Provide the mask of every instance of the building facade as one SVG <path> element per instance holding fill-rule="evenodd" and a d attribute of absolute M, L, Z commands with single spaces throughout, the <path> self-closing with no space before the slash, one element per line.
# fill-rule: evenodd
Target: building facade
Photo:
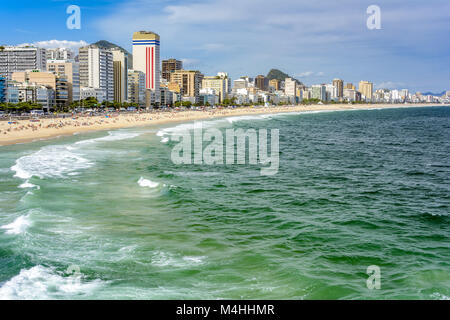
<path fill-rule="evenodd" d="M 327 84 L 325 85 L 326 89 L 327 97 L 326 101 L 337 101 L 344 97 L 339 97 L 339 88 L 333 84 Z M 341 88 L 343 89 L 343 87 Z M 343 90 L 342 91 L 343 94 Z M 333 82 L 334 84 L 334 81 Z"/>
<path fill-rule="evenodd" d="M 335 79 L 332 81 L 332 85 L 337 88 L 335 89 L 337 90 L 336 95 L 337 98 L 343 98 L 344 81 L 340 79 Z"/>
<path fill-rule="evenodd" d="M 351 89 L 356 90 L 356 87 L 351 83 L 346 83 L 344 87 L 344 89 Z"/>
<path fill-rule="evenodd" d="M 128 102 L 141 105 L 145 104 L 145 93 L 146 89 L 145 85 L 146 81 L 146 77 L 144 73 L 140 71 L 134 70 L 128 70 Z"/>
<path fill-rule="evenodd" d="M 280 89 L 280 80 L 276 79 L 273 79 L 269 81 L 269 87 L 271 87 L 274 89 L 272 90 L 279 91 Z"/>
<path fill-rule="evenodd" d="M 146 88 L 153 91 L 155 96 L 155 102 L 156 104 L 160 103 L 160 36 L 156 33 L 145 31 L 140 31 L 133 34 L 133 69 L 142 72 L 146 75 Z"/>
<path fill-rule="evenodd" d="M 22 84 L 37 85 L 43 86 L 52 89 L 54 94 L 54 106 L 59 107 L 67 107 L 69 103 L 69 95 L 68 82 L 67 78 L 65 74 L 59 75 L 47 71 L 43 72 L 36 70 L 32 70 L 34 71 L 16 72 L 12 74 L 12 80 Z"/>
<path fill-rule="evenodd" d="M 125 103 L 128 99 L 128 54 L 117 48 L 112 50 L 113 56 L 114 83 L 114 102 Z"/>
<path fill-rule="evenodd" d="M 228 78 L 217 76 L 205 76 L 202 81 L 202 85 L 201 88 L 204 89 L 213 89 L 218 96 L 219 98 L 219 103 L 223 102 L 227 97 L 228 95 Z"/>
<path fill-rule="evenodd" d="M 36 103 L 41 105 L 43 109 L 48 111 L 54 107 L 55 95 L 55 91 L 51 88 L 47 86 L 34 83 L 25 83 L 11 82 L 11 91 L 17 91 L 17 102 L 23 102 Z"/>
<path fill-rule="evenodd" d="M 326 85 L 313 85 L 311 88 L 311 98 L 316 99 L 318 99 L 322 101 L 327 101 Z"/>
<path fill-rule="evenodd" d="M 360 81 L 358 90 L 361 94 L 363 99 L 365 99 L 365 101 L 372 101 L 373 95 L 373 83 L 372 83 L 368 81 Z"/>
<path fill-rule="evenodd" d="M 241 78 L 242 79 L 238 79 L 234 80 L 233 90 L 244 89 L 248 87 L 248 84 L 246 80 Z"/>
<path fill-rule="evenodd" d="M 104 90 L 105 94 L 105 99 L 108 101 L 114 101 L 114 72 L 113 55 L 112 51 L 106 49 L 102 49 L 96 46 L 92 45 L 79 48 L 79 57 L 80 87 L 87 87 Z"/>
<path fill-rule="evenodd" d="M 47 60 L 70 60 L 75 58 L 74 54 L 70 49 L 64 48 L 57 48 L 53 49 L 48 49 L 46 50 L 46 54 Z"/>
<path fill-rule="evenodd" d="M 62 60 L 47 60 L 47 70 L 59 76 L 66 76 L 67 80 L 68 92 L 68 97 L 69 103 L 80 100 L 80 82 L 79 67 L 79 63 L 74 61 Z"/>
<path fill-rule="evenodd" d="M 166 87 L 161 86 L 160 89 L 161 105 L 164 106 L 172 106 L 174 102 L 174 93 L 171 91 Z"/>
<path fill-rule="evenodd" d="M 81 87 L 80 90 L 80 97 L 83 101 L 84 100 L 90 97 L 96 98 L 99 103 L 101 103 L 106 100 L 106 94 L 105 90 L 96 88 L 85 87 Z"/>
<path fill-rule="evenodd" d="M 232 80 L 230 76 L 229 76 L 227 72 L 219 72 L 218 71 L 217 76 L 225 81 L 225 99 L 227 95 L 231 93 L 232 89 Z"/>
<path fill-rule="evenodd" d="M 285 81 L 285 87 L 284 91 L 286 95 L 292 97 L 296 97 L 297 93 L 297 83 L 294 79 L 290 78 L 286 78 Z"/>
<path fill-rule="evenodd" d="M 37 70 L 46 71 L 46 50 L 41 48 L 33 47 L 20 47 L 8 46 L 0 50 L 0 75 L 11 81 L 11 77 L 14 72 L 20 72 L 28 70 Z"/>
<path fill-rule="evenodd" d="M 185 70 L 177 70 L 171 74 L 171 83 L 176 83 L 180 88 L 180 93 L 182 93 L 183 97 L 190 97 L 197 102 L 199 101 L 199 91 L 201 87 L 202 80 L 204 76 L 199 71 Z"/>
<path fill-rule="evenodd" d="M 344 99 L 348 101 L 349 102 L 361 101 L 361 93 L 357 91 L 354 89 L 346 89 L 348 88 L 344 89 Z"/>
<path fill-rule="evenodd" d="M 0 76 L 0 103 L 2 102 L 6 102 L 7 96 L 7 82 L 6 78 Z"/>
<path fill-rule="evenodd" d="M 267 78 L 263 75 L 258 75 L 255 79 L 255 88 L 256 86 L 259 90 L 266 91 L 267 91 L 269 82 Z"/>
<path fill-rule="evenodd" d="M 170 74 L 175 71 L 178 70 L 182 70 L 183 68 L 183 62 L 179 60 L 173 59 L 169 59 L 167 60 L 163 60 L 162 63 L 162 77 L 165 81 L 170 82 Z"/>

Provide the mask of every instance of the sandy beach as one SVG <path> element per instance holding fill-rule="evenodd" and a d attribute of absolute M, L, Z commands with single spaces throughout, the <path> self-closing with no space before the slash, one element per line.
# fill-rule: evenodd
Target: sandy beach
<path fill-rule="evenodd" d="M 47 139 L 67 135 L 84 132 L 115 129 L 140 126 L 207 119 L 223 117 L 259 114 L 282 113 L 294 112 L 350 110 L 365 110 L 385 108 L 395 108 L 418 107 L 435 106 L 428 104 L 403 104 L 399 105 L 387 104 L 356 105 L 340 104 L 332 105 L 309 105 L 287 106 L 263 107 L 242 107 L 231 109 L 226 108 L 203 111 L 182 111 L 160 112 L 133 114 L 111 114 L 108 116 L 79 116 L 72 118 L 39 119 L 39 121 L 25 120 L 13 121 L 13 123 L 6 121 L 0 121 L 0 146 L 30 142 L 41 139 Z"/>

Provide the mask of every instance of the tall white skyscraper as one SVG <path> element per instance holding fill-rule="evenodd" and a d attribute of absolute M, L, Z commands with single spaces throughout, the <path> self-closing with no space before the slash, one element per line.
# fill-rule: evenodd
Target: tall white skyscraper
<path fill-rule="evenodd" d="M 146 75 L 146 88 L 152 91 L 155 97 L 155 102 L 160 103 L 160 38 L 158 34 L 146 31 L 140 31 L 133 34 L 133 69 L 142 72 Z"/>
<path fill-rule="evenodd" d="M 79 48 L 80 86 L 83 87 L 87 87 L 104 90 L 105 99 L 110 102 L 114 101 L 114 78 L 113 55 L 112 51 L 106 49 L 102 49 L 94 45 Z"/>

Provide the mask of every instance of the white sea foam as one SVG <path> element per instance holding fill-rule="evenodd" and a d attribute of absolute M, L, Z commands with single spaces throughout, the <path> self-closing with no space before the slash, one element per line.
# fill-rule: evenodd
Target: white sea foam
<path fill-rule="evenodd" d="M 105 283 L 100 280 L 96 280 L 88 282 L 83 281 L 82 277 L 72 276 L 65 277 L 48 268 L 39 265 L 28 269 L 24 269 L 18 274 L 3 284 L 0 288 L 0 299 L 5 300 L 27 300 L 54 299 L 69 298 L 75 296 L 80 296 L 91 294 Z"/>
<path fill-rule="evenodd" d="M 169 253 L 159 251 L 154 254 L 152 258 L 152 265 L 159 267 L 168 267 L 166 266 L 182 268 L 194 266 L 203 264 L 205 257 L 203 256 L 179 256 Z"/>
<path fill-rule="evenodd" d="M 193 130 L 194 128 L 194 123 L 185 123 L 176 126 L 162 129 L 157 132 L 156 135 L 163 138 L 178 133 Z"/>
<path fill-rule="evenodd" d="M 154 182 L 150 180 L 146 179 L 142 177 L 138 180 L 138 184 L 142 187 L 155 188 L 159 186 L 160 184 L 158 182 Z"/>
<path fill-rule="evenodd" d="M 244 121 L 259 120 L 263 120 L 267 119 L 266 115 L 257 115 L 253 116 L 239 116 L 227 117 L 226 120 L 230 123 L 232 123 L 240 121 Z"/>
<path fill-rule="evenodd" d="M 15 177 L 25 179 L 29 179 L 34 176 L 41 178 L 48 177 L 62 177 L 66 174 L 92 166 L 92 163 L 80 155 L 69 150 L 66 145 L 53 145 L 44 147 L 38 151 L 30 155 L 24 156 L 16 160 L 16 164 L 10 168 L 15 172 Z"/>
<path fill-rule="evenodd" d="M 431 296 L 433 299 L 444 300 L 450 300 L 450 297 L 440 293 L 436 292 L 431 295 Z"/>
<path fill-rule="evenodd" d="M 108 132 L 108 136 L 97 138 L 79 141 L 75 143 L 75 145 L 79 145 L 92 144 L 98 142 L 106 142 L 117 141 L 134 138 L 140 135 L 141 134 L 136 132 L 118 131 L 110 131 L 112 132 Z"/>
<path fill-rule="evenodd" d="M 195 123 L 201 123 L 201 127 L 204 129 L 220 125 L 229 125 L 229 121 L 225 119 L 213 119 L 215 120 L 200 121 L 185 123 L 177 125 L 173 127 L 165 128 L 160 130 L 155 134 L 161 138 L 161 142 L 166 144 L 169 140 L 169 137 L 175 134 L 179 134 L 181 133 L 188 132 L 195 129 Z"/>
<path fill-rule="evenodd" d="M 39 191 L 40 187 L 40 186 L 35 185 L 29 182 L 29 180 L 25 180 L 27 181 L 23 183 L 17 188 L 23 188 L 21 189 L 30 188 L 37 188 Z"/>
<path fill-rule="evenodd" d="M 167 143 L 171 135 L 193 130 L 195 123 L 201 122 L 203 129 L 218 126 L 229 126 L 229 125 L 239 121 L 264 120 L 272 117 L 276 114 L 263 114 L 259 115 L 254 115 L 234 116 L 230 117 L 199 121 L 180 124 L 173 127 L 165 128 L 158 131 L 156 135 L 162 138 L 161 141 L 163 143 Z"/>
<path fill-rule="evenodd" d="M 204 260 L 205 257 L 201 256 L 186 256 L 182 258 L 184 259 L 183 260 L 189 263 L 196 264 L 203 264 Z"/>
<path fill-rule="evenodd" d="M 15 235 L 23 233 L 31 224 L 31 222 L 29 218 L 29 215 L 25 216 L 21 216 L 15 219 L 12 223 L 5 225 L 1 226 L 0 228 L 6 230 L 6 234 L 13 234 Z"/>

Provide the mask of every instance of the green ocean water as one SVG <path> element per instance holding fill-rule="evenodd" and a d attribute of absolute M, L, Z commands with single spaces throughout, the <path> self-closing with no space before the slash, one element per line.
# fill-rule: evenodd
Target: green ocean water
<path fill-rule="evenodd" d="M 226 118 L 203 122 L 206 128 L 280 129 L 280 165 L 278 175 L 261 177 L 259 165 L 174 165 L 169 157 L 175 142 L 168 141 L 171 134 L 189 128 L 190 124 L 171 124 L 164 127 L 149 127 L 85 134 L 0 148 L 0 298 L 5 299 L 449 299 L 450 293 L 450 108 L 441 107 L 328 112 Z M 379 266 L 381 271 L 381 290 L 368 290 L 366 268 L 372 265 Z M 70 275 L 74 267 L 80 269 L 80 276 Z"/>

